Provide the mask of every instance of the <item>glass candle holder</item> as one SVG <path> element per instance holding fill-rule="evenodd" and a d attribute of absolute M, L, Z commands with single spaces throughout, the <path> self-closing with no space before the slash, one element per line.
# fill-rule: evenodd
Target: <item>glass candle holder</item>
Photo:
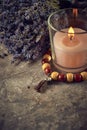
<path fill-rule="evenodd" d="M 54 65 L 58 70 L 68 72 L 78 72 L 82 71 L 87 68 L 87 15 L 85 15 L 84 10 L 82 12 L 82 9 L 75 9 L 69 8 L 67 9 L 62 9 L 58 11 L 51 14 L 48 19 L 48 23 L 50 39 L 52 55 L 52 61 Z"/>

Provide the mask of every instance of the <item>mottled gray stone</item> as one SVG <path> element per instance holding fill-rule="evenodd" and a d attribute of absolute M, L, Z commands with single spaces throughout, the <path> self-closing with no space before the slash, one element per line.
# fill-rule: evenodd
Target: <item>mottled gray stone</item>
<path fill-rule="evenodd" d="M 45 92 L 41 94 L 35 91 L 34 86 L 40 81 L 45 78 L 45 76 L 42 71 L 41 67 L 41 63 L 40 60 L 36 62 L 31 64 L 27 62 L 23 62 L 16 66 L 15 65 L 10 63 L 11 59 L 11 56 L 9 56 L 4 59 L 0 59 L 0 130 L 87 130 L 87 82 L 77 83 L 67 84 L 69 83 L 60 83 L 49 85 L 48 85 L 46 90 Z"/>

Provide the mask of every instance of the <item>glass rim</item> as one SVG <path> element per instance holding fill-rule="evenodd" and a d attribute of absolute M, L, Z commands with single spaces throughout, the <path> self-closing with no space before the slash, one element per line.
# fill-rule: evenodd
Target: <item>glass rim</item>
<path fill-rule="evenodd" d="M 49 15 L 48 19 L 47 23 L 48 21 L 48 26 L 50 26 L 54 31 L 58 31 L 64 33 L 68 33 L 68 32 L 61 30 L 59 30 L 52 26 L 52 24 L 50 22 L 51 17 L 55 14 L 60 12 L 64 10 L 70 10 L 74 8 L 66 8 L 64 9 L 60 9 L 54 12 Z M 87 31 L 84 30 L 83 32 L 76 32 L 73 34 L 83 34 L 87 33 Z M 80 8 L 76 8 L 74 9 L 83 10 Z M 74 28 L 74 27 L 73 26 L 73 28 Z"/>

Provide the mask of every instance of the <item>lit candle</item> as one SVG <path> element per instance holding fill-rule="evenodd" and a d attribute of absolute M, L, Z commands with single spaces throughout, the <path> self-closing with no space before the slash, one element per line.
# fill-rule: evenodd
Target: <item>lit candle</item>
<path fill-rule="evenodd" d="M 74 30 L 73 30 L 72 26 L 69 30 L 69 32 L 68 29 L 64 29 L 61 31 L 67 32 L 69 33 L 68 34 L 61 32 L 56 32 L 53 38 L 53 39 L 55 54 L 56 63 L 61 66 L 63 67 L 70 68 L 75 68 L 84 66 L 87 62 L 87 53 L 86 49 L 87 47 L 87 43 L 86 38 L 87 40 L 87 34 L 75 34 L 74 31 L 78 33 L 85 32 L 85 31 L 79 28 L 74 28 Z"/>

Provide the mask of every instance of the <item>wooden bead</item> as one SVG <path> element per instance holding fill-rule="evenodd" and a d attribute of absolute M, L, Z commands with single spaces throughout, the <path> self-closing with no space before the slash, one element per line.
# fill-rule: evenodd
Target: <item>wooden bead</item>
<path fill-rule="evenodd" d="M 85 72 L 81 72 L 82 78 L 83 80 L 87 80 L 87 72 L 83 71 Z"/>
<path fill-rule="evenodd" d="M 78 82 L 82 81 L 82 78 L 81 74 L 74 74 L 74 79 L 77 83 Z"/>
<path fill-rule="evenodd" d="M 73 74 L 72 73 L 67 73 L 66 75 L 68 83 L 69 82 L 73 82 Z"/>
<path fill-rule="evenodd" d="M 50 64 L 49 63 L 45 63 L 42 65 L 42 69 L 45 70 L 47 68 L 51 68 Z"/>
<path fill-rule="evenodd" d="M 49 62 L 48 59 L 42 59 L 41 63 L 44 64 L 44 63 L 48 63 Z"/>
<path fill-rule="evenodd" d="M 44 70 L 44 71 L 47 76 L 51 71 L 51 69 L 49 67 Z"/>
<path fill-rule="evenodd" d="M 55 71 L 51 73 L 51 77 L 53 80 L 57 80 L 58 78 L 59 73 Z"/>
<path fill-rule="evenodd" d="M 66 76 L 63 74 L 59 74 L 58 76 L 58 80 L 62 82 L 66 81 Z"/>
<path fill-rule="evenodd" d="M 43 57 L 43 59 L 47 59 L 49 62 L 51 60 L 51 56 L 49 54 L 45 54 Z"/>

